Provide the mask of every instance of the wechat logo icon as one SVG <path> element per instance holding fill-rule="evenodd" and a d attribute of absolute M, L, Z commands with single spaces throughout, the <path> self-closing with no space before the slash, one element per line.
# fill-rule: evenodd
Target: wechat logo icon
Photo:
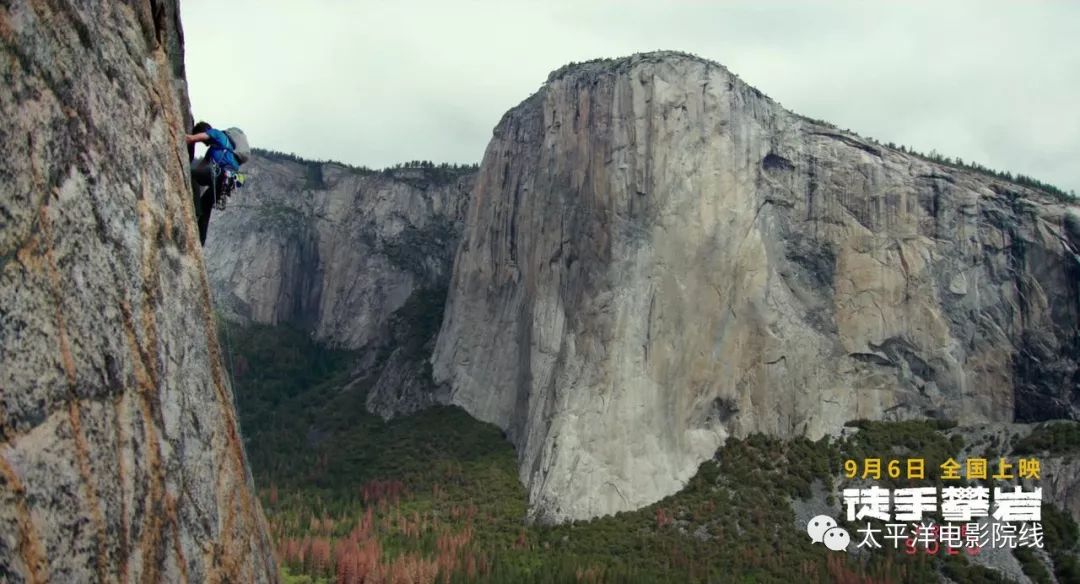
<path fill-rule="evenodd" d="M 845 551 L 850 543 L 850 535 L 846 530 L 838 526 L 836 521 L 831 517 L 824 515 L 818 515 L 811 519 L 807 525 L 807 532 L 811 539 L 812 543 L 823 543 L 829 549 L 833 551 Z"/>

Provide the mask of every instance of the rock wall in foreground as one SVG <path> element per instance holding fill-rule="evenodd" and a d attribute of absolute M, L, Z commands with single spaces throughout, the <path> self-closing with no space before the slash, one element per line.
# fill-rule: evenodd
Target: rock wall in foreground
<path fill-rule="evenodd" d="M 504 428 L 517 447 L 535 518 L 553 521 L 584 518 L 641 507 L 676 491 L 727 437 L 761 433 L 818 437 L 855 418 L 886 419 L 944 417 L 966 423 L 1079 417 L 1080 216 L 1076 209 L 1029 189 L 976 173 L 932 163 L 793 114 L 714 63 L 681 54 L 656 53 L 566 67 L 500 121 L 477 176 L 434 358 L 434 377 L 449 387 L 451 401 Z"/>
<path fill-rule="evenodd" d="M 0 163 L 0 579 L 5 582 L 272 582 L 278 578 L 262 511 L 253 490 L 213 324 L 209 289 L 193 217 L 183 133 L 190 123 L 183 69 L 182 35 L 175 1 L 98 3 L 14 1 L 0 5 L 0 119 L 0 137 L 7 151 Z"/>

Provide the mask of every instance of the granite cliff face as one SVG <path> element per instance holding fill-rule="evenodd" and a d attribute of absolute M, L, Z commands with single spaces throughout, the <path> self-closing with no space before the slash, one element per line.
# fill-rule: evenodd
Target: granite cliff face
<path fill-rule="evenodd" d="M 433 361 L 434 377 L 447 386 L 452 402 L 505 429 L 517 447 L 535 518 L 550 521 L 585 518 L 640 507 L 676 491 L 726 437 L 758 433 L 817 436 L 837 430 L 846 420 L 945 417 L 967 424 L 1079 417 L 1080 211 L 1039 192 L 967 170 L 939 165 L 793 114 L 716 64 L 681 54 L 655 53 L 564 68 L 499 122 L 478 173 Z"/>
<path fill-rule="evenodd" d="M 0 92 L 1 138 L 9 152 L 0 161 L 0 504 L 0 580 L 7 582 L 271 582 L 277 574 L 262 512 L 253 491 L 212 319 L 210 296 L 193 217 L 183 130 L 191 125 L 183 69 L 182 36 L 175 2 L 81 3 L 15 1 L 0 5 L 0 66 L 4 87 Z"/>
<path fill-rule="evenodd" d="M 375 376 L 375 387 L 369 394 L 368 409 L 385 416 L 413 411 L 436 402 L 424 372 L 438 321 L 422 330 L 415 321 L 426 311 L 441 311 L 474 174 L 466 169 L 410 168 L 377 172 L 271 154 L 256 155 L 243 169 L 251 179 L 224 211 L 213 215 L 206 248 L 207 264 L 217 306 L 230 320 L 268 324 L 288 323 L 310 330 L 314 339 L 338 347 L 364 351 L 358 374 Z"/>

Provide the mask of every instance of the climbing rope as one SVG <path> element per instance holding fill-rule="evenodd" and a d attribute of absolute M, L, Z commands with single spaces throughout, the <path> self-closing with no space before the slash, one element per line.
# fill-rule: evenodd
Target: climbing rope
<path fill-rule="evenodd" d="M 218 196 L 217 189 L 217 182 L 220 171 L 219 166 L 215 163 L 211 162 L 210 165 L 211 177 L 210 186 L 213 199 L 213 205 L 216 209 L 217 205 Z"/>
<path fill-rule="evenodd" d="M 211 177 L 210 186 L 213 199 L 213 206 L 220 210 L 225 210 L 225 199 L 238 184 L 242 186 L 243 182 L 243 176 L 228 169 L 223 169 L 215 163 L 211 162 L 210 167 Z M 235 368 L 231 330 L 228 319 L 223 317 L 215 320 L 220 322 L 220 327 L 223 333 L 225 345 L 224 349 L 226 364 L 227 374 L 234 411 L 236 410 L 236 386 L 234 374 Z M 220 194 L 218 190 L 218 178 L 224 174 L 225 178 Z"/>
<path fill-rule="evenodd" d="M 219 319 L 224 338 L 224 350 L 226 362 L 226 374 L 228 378 L 233 409 L 238 413 L 237 406 L 236 384 L 234 374 L 233 346 L 231 336 L 231 328 L 227 318 L 221 317 Z M 239 430 L 239 418 L 237 418 L 237 425 Z"/>
<path fill-rule="evenodd" d="M 226 209 L 227 200 L 231 195 L 235 189 L 243 186 L 245 181 L 246 176 L 227 168 L 223 169 L 216 164 L 211 163 L 211 172 L 212 178 L 211 183 L 214 205 L 215 208 L 222 211 Z M 221 189 L 219 193 L 218 186 L 219 177 L 224 177 L 221 181 Z"/>

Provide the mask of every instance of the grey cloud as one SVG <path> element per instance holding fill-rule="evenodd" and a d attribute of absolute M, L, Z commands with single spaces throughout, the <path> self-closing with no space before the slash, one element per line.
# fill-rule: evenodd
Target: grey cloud
<path fill-rule="evenodd" d="M 258 146 L 377 167 L 404 160 L 478 161 L 500 115 L 538 89 L 548 72 L 568 62 L 664 48 L 688 51 L 718 61 L 793 111 L 829 121 L 866 135 L 1026 174 L 1068 189 L 1080 189 L 1080 99 L 1080 38 L 1073 29 L 1080 20 L 1080 2 L 823 2 L 591 1 L 346 2 L 339 0 L 218 2 L 191 0 L 183 4 L 189 82 L 196 116 L 244 127 Z"/>

